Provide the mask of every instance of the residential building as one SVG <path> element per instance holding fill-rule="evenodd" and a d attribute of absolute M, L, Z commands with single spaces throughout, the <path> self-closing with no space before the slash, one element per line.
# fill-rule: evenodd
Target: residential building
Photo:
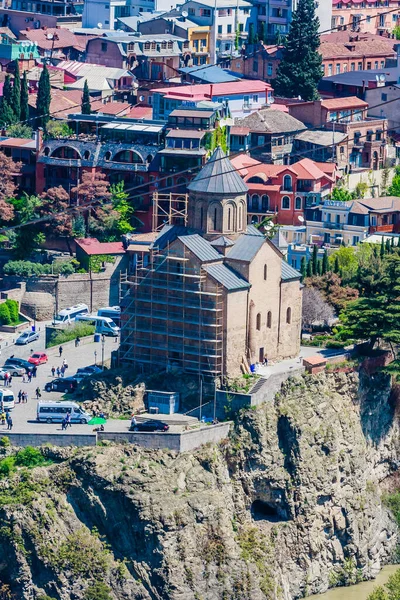
<path fill-rule="evenodd" d="M 297 4 L 296 0 L 258 0 L 257 4 L 258 10 L 258 23 L 260 28 L 263 21 L 266 25 L 267 39 L 268 43 L 276 43 L 278 38 L 281 38 L 287 35 L 294 10 L 296 9 Z M 332 4 L 331 0 L 322 0 L 316 3 L 316 13 L 320 22 L 320 32 L 327 31 L 331 26 Z"/>
<path fill-rule="evenodd" d="M 211 29 L 209 25 L 199 25 L 185 17 L 175 9 L 171 13 L 167 13 L 160 17 L 139 22 L 137 27 L 139 32 L 146 35 L 163 34 L 168 33 L 188 41 L 187 49 L 190 54 L 190 61 L 184 60 L 191 66 L 210 64 L 210 53 Z"/>
<path fill-rule="evenodd" d="M 0 63 L 4 66 L 15 60 L 19 61 L 20 70 L 32 68 L 35 64 L 35 60 L 39 60 L 40 56 L 36 45 L 28 41 L 20 41 L 5 33 L 0 33 Z"/>
<path fill-rule="evenodd" d="M 378 35 L 355 33 L 348 31 L 337 31 L 321 36 L 321 44 L 318 50 L 322 56 L 322 68 L 324 75 L 328 77 L 342 73 L 358 71 L 368 71 L 374 69 L 384 69 L 387 61 L 396 58 L 397 54 L 396 49 L 398 42 L 392 39 Z"/>
<path fill-rule="evenodd" d="M 20 39 L 27 40 L 36 47 L 36 52 L 39 52 L 40 57 L 44 58 L 49 62 L 68 59 L 69 60 L 82 60 L 84 57 L 88 36 L 76 35 L 68 29 L 59 27 L 53 28 L 44 27 L 39 29 L 25 29 L 21 30 L 19 35 Z"/>
<path fill-rule="evenodd" d="M 369 106 L 368 111 L 368 116 L 378 118 L 385 118 L 388 123 L 388 129 L 393 131 L 393 133 L 397 133 L 400 131 L 399 114 L 398 108 L 400 99 L 400 88 L 396 85 L 383 85 L 385 86 L 365 90 L 365 99 Z"/>
<path fill-rule="evenodd" d="M 180 6 L 180 12 L 186 11 L 190 20 L 199 25 L 205 26 L 209 26 L 211 30 L 210 48 L 211 56 L 211 63 L 222 62 L 227 59 L 229 61 L 231 56 L 240 56 L 239 51 L 242 45 L 247 39 L 251 24 L 255 32 L 257 29 L 257 11 L 256 6 L 246 0 L 189 0 Z"/>
<path fill-rule="evenodd" d="M 184 104 L 202 101 L 208 101 L 225 103 L 232 117 L 243 117 L 252 112 L 271 104 L 273 100 L 273 91 L 271 87 L 268 83 L 257 80 L 252 81 L 246 80 L 239 80 L 241 81 L 216 84 L 202 84 L 187 86 L 178 86 L 167 88 L 156 89 L 153 93 L 153 118 L 158 119 L 166 118 L 172 111 Z"/>
<path fill-rule="evenodd" d="M 150 12 L 154 10 L 154 0 L 85 0 L 82 18 L 82 28 L 97 28 L 101 24 L 102 28 L 113 30 L 117 28 L 119 19 L 123 18 L 136 17 L 142 12 Z"/>
<path fill-rule="evenodd" d="M 86 61 L 94 64 L 107 66 L 111 68 L 130 69 L 137 79 L 148 79 L 156 81 L 167 79 L 176 76 L 182 60 L 184 64 L 190 61 L 189 42 L 185 39 L 169 34 L 124 34 L 105 37 L 100 37 L 90 40 L 87 44 Z"/>
<path fill-rule="evenodd" d="M 57 18 L 57 22 L 80 22 L 84 4 L 83 0 L 79 0 L 72 2 L 69 0 L 11 0 L 11 9 L 8 14 L 19 11 L 26 14 L 25 23 L 32 23 L 33 28 L 39 28 L 44 25 L 53 26 L 41 21 L 42 15 L 46 17 L 51 16 Z M 13 28 L 11 22 L 10 28 L 16 33 Z M 19 29 L 24 29 L 24 24 Z"/>
<path fill-rule="evenodd" d="M 287 259 L 287 263 L 297 270 L 301 270 L 302 259 L 305 258 L 307 264 L 313 257 L 313 244 L 299 243 L 294 243 L 288 244 Z M 319 260 L 323 260 L 324 255 L 327 248 L 318 248 L 317 255 Z M 307 229 L 304 227 L 304 231 Z M 305 238 L 305 232 L 304 235 Z"/>
<path fill-rule="evenodd" d="M 281 165 L 290 163 L 290 156 L 292 152 L 293 142 L 296 134 L 306 128 L 303 123 L 289 114 L 271 108 L 261 109 L 243 118 L 235 120 L 235 124 L 239 129 L 237 134 L 235 127 L 231 133 L 231 146 L 232 150 L 245 150 L 248 146 L 250 155 L 264 162 Z M 249 133 L 245 136 L 242 129 L 249 129 Z"/>
<path fill-rule="evenodd" d="M 348 157 L 349 166 L 350 170 L 359 169 L 381 169 L 385 163 L 386 157 L 387 133 L 387 119 L 367 117 L 368 103 L 356 97 L 349 97 L 297 103 L 288 105 L 289 113 L 302 121 L 307 125 L 314 127 L 321 127 L 337 132 L 345 133 L 347 137 L 347 147 L 345 151 Z M 341 147 L 346 146 L 342 141 Z"/>
<path fill-rule="evenodd" d="M 14 162 L 21 162 L 21 167 L 20 172 L 14 175 L 14 180 L 20 191 L 30 194 L 35 194 L 35 177 L 36 167 L 37 145 L 37 141 L 33 139 L 0 137 L 0 151 L 6 155 L 12 158 Z"/>
<path fill-rule="evenodd" d="M 318 205 L 331 194 L 336 180 L 336 170 L 334 164 L 317 163 L 307 158 L 291 165 L 280 165 L 261 164 L 257 161 L 245 155 L 239 155 L 230 160 L 248 187 L 247 202 L 248 223 L 259 224 L 267 217 L 272 217 L 277 224 L 297 226 L 304 222 L 304 208 Z"/>
<path fill-rule="evenodd" d="M 332 0 L 332 27 L 346 28 L 356 32 L 368 32 L 374 34 L 386 35 L 391 33 L 399 21 L 399 12 L 392 10 L 398 8 L 398 0 L 385 0 L 379 3 L 373 0 L 364 0 L 360 2 L 357 0 Z"/>
<path fill-rule="evenodd" d="M 307 240 L 311 243 L 335 245 L 356 245 L 372 233 L 400 233 L 400 197 L 382 197 L 377 198 L 362 199 L 346 202 L 326 201 L 321 205 L 306 209 Z"/>
<path fill-rule="evenodd" d="M 314 161 L 328 163 L 335 163 L 340 171 L 347 172 L 349 168 L 348 144 L 348 134 L 336 131 L 332 131 L 320 129 L 306 129 L 296 135 L 293 144 L 293 160 L 299 160 L 303 158 L 308 158 Z"/>
<path fill-rule="evenodd" d="M 65 75 L 65 88 L 75 90 L 83 90 L 86 80 L 91 94 L 104 99 L 111 96 L 127 100 L 132 96 L 134 91 L 137 87 L 136 79 L 130 70 L 122 68 L 115 68 L 103 66 L 96 64 L 91 64 L 74 61 L 62 61 L 56 66 L 63 71 Z"/>
<path fill-rule="evenodd" d="M 263 44 L 265 43 L 259 41 L 257 45 L 247 45 L 240 56 L 236 57 L 231 61 L 230 70 L 251 79 L 261 79 L 271 83 L 276 77 L 277 71 L 282 55 L 282 46 Z"/>
<path fill-rule="evenodd" d="M 246 200 L 247 187 L 221 149 L 217 148 L 210 160 L 189 185 L 188 216 L 187 227 L 171 224 L 164 227 L 154 242 L 148 267 L 138 269 L 128 285 L 128 290 L 121 302 L 121 339 L 119 358 L 121 364 L 149 370 L 160 369 L 173 369 L 200 374 L 211 379 L 236 376 L 250 371 L 250 365 L 264 360 L 296 356 L 299 350 L 301 318 L 301 296 L 300 273 L 289 266 L 276 246 L 255 228 L 247 225 Z"/>
<path fill-rule="evenodd" d="M 400 73 L 399 69 L 385 68 L 376 70 L 359 70 L 341 73 L 341 74 L 323 77 L 320 81 L 318 86 L 318 90 L 322 98 L 326 99 L 330 98 L 349 97 L 355 96 L 364 99 L 367 90 L 383 87 L 387 84 L 392 83 L 398 83 Z"/>

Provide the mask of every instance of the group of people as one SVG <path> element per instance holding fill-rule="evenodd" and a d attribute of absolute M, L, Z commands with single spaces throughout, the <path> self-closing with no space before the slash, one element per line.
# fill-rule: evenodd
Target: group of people
<path fill-rule="evenodd" d="M 57 377 L 64 377 L 65 373 L 68 368 L 68 364 L 65 358 L 63 361 L 61 367 L 59 367 L 55 368 L 54 365 L 51 369 L 52 376 L 55 377 L 55 374 L 57 374 Z"/>
<path fill-rule="evenodd" d="M 4 375 L 4 386 L 6 387 L 10 387 L 12 383 L 12 375 L 8 372 L 7 371 Z"/>
<path fill-rule="evenodd" d="M 69 412 L 68 411 L 65 417 L 62 421 L 62 430 L 66 430 L 68 426 L 72 427 L 71 418 L 71 413 Z"/>
<path fill-rule="evenodd" d="M 36 378 L 37 372 L 37 367 L 35 366 L 33 366 L 32 370 L 31 370 L 27 372 L 22 375 L 22 382 L 25 383 L 31 383 L 32 379 L 32 378 Z"/>
<path fill-rule="evenodd" d="M 28 395 L 26 391 L 23 391 L 20 389 L 17 396 L 18 398 L 18 403 L 27 403 L 28 399 Z"/>

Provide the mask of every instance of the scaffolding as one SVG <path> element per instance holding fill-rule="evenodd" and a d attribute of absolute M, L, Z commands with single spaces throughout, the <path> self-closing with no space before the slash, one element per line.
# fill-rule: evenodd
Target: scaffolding
<path fill-rule="evenodd" d="M 123 282 L 129 288 L 122 301 L 124 306 L 121 336 L 120 357 L 121 362 L 133 364 L 143 369 L 154 368 L 159 369 L 180 368 L 184 371 L 200 374 L 214 378 L 224 375 L 224 301 L 223 286 L 210 279 L 202 267 L 190 267 L 187 248 L 183 245 L 183 255 L 179 256 L 171 252 L 169 246 L 161 253 L 155 248 L 148 266 L 137 268 L 134 276 Z"/>
<path fill-rule="evenodd" d="M 156 191 L 153 195 L 153 218 L 152 225 L 153 231 L 160 231 L 164 225 L 180 225 L 187 226 L 188 199 L 188 195 L 186 194 L 166 193 L 160 194 Z"/>

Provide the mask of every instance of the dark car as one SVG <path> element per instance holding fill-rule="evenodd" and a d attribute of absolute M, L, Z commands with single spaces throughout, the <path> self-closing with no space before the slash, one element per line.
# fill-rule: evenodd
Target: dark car
<path fill-rule="evenodd" d="M 78 382 L 75 378 L 72 377 L 68 378 L 57 378 L 52 381 L 45 384 L 44 389 L 47 392 L 56 391 L 65 393 L 74 391 L 77 388 Z"/>
<path fill-rule="evenodd" d="M 131 425 L 129 431 L 140 431 L 147 432 L 162 431 L 164 432 L 169 430 L 169 425 L 166 423 L 159 420 L 148 420 L 146 421 L 137 423 L 136 425 Z"/>
<path fill-rule="evenodd" d="M 13 366 L 24 367 L 27 372 L 32 370 L 33 366 L 33 365 L 26 360 L 18 358 L 9 358 L 5 361 L 5 365 L 4 366 L 9 369 Z"/>

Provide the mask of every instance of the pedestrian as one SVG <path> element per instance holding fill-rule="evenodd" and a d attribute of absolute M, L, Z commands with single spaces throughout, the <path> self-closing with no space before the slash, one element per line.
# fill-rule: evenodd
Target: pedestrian
<path fill-rule="evenodd" d="M 5 425 L 6 421 L 6 415 L 4 411 L 2 411 L 0 415 L 0 417 L 1 425 Z"/>
<path fill-rule="evenodd" d="M 76 346 L 80 346 L 80 343 L 81 341 L 79 336 L 77 336 L 76 341 Z"/>
<path fill-rule="evenodd" d="M 37 366 L 35 365 L 32 370 L 32 374 L 35 379 L 37 375 Z"/>
<path fill-rule="evenodd" d="M 8 385 L 11 386 L 12 382 L 12 376 L 10 373 L 8 380 Z"/>
<path fill-rule="evenodd" d="M 7 428 L 8 430 L 12 430 L 13 424 L 12 418 L 10 414 L 8 414 L 7 417 Z"/>
<path fill-rule="evenodd" d="M 31 383 L 32 377 L 32 373 L 30 370 L 28 373 L 28 383 Z"/>
<path fill-rule="evenodd" d="M 25 383 L 27 382 L 27 375 L 25 371 L 22 377 L 22 382 Z"/>
<path fill-rule="evenodd" d="M 57 377 L 60 377 L 60 369 L 61 368 L 57 367 Z"/>
<path fill-rule="evenodd" d="M 28 397 L 27 393 L 25 390 L 23 393 L 23 403 L 27 403 Z"/>
<path fill-rule="evenodd" d="M 134 414 L 132 414 L 131 421 L 131 427 L 132 429 L 137 426 L 137 422 L 136 418 Z"/>
<path fill-rule="evenodd" d="M 6 388 L 8 385 L 8 381 L 9 375 L 7 371 L 4 375 L 4 382 Z"/>
<path fill-rule="evenodd" d="M 75 347 L 78 347 L 79 345 L 79 337 L 76 337 L 75 340 Z"/>
<path fill-rule="evenodd" d="M 35 391 L 36 393 L 36 397 L 38 400 L 41 396 L 41 394 L 40 387 L 38 386 Z"/>
<path fill-rule="evenodd" d="M 56 369 L 55 369 L 54 365 L 51 369 L 52 376 L 54 379 Z"/>
<path fill-rule="evenodd" d="M 61 345 L 59 348 L 59 354 L 60 358 L 61 358 L 63 351 L 63 349 Z"/>
<path fill-rule="evenodd" d="M 22 396 L 23 394 L 21 388 L 18 393 L 18 401 L 20 404 L 22 400 Z"/>
<path fill-rule="evenodd" d="M 68 364 L 65 358 L 63 360 L 63 366 L 65 370 L 68 369 Z"/>
<path fill-rule="evenodd" d="M 69 424 L 70 428 L 72 425 L 71 420 L 71 416 L 70 412 L 67 412 L 66 419 L 66 429 Z"/>
<path fill-rule="evenodd" d="M 66 430 L 67 424 L 66 418 L 65 417 L 62 421 L 62 430 Z"/>
<path fill-rule="evenodd" d="M 62 377 L 64 377 L 65 369 L 64 365 L 62 365 L 60 370 L 61 376 Z"/>

